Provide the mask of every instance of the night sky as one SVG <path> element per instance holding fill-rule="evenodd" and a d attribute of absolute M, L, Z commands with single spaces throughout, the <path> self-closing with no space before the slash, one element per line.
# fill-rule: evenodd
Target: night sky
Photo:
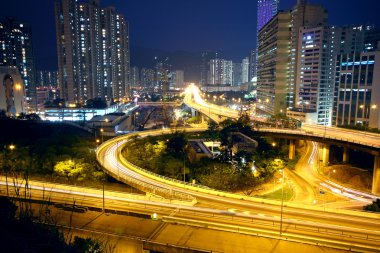
<path fill-rule="evenodd" d="M 248 55 L 248 51 L 255 46 L 256 26 L 256 0 L 101 0 L 102 6 L 115 6 L 117 11 L 125 16 L 130 23 L 130 29 L 131 47 L 136 46 L 171 51 L 182 50 L 194 52 L 205 50 L 215 50 L 223 52 L 224 57 L 237 61 Z M 11 16 L 28 23 L 32 26 L 35 52 L 36 69 L 56 69 L 56 51 L 54 13 L 54 0 L 3 0 L 0 9 L 0 18 Z M 312 0 L 309 2 L 322 4 L 329 12 L 329 23 L 333 25 L 358 24 L 374 24 L 380 28 L 380 0 Z M 295 4 L 297 0 L 280 0 L 280 9 L 289 9 Z"/>

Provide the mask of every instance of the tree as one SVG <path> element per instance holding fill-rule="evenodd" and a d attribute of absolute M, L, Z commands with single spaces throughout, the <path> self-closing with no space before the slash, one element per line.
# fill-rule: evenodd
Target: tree
<path fill-rule="evenodd" d="M 103 246 L 102 243 L 96 240 L 89 238 L 84 239 L 76 236 L 72 244 L 78 251 L 78 252 L 89 253 L 100 253 L 104 252 Z"/>
<path fill-rule="evenodd" d="M 374 212 L 380 212 L 380 199 L 375 199 L 377 200 L 373 201 L 374 202 L 370 204 L 365 206 L 364 209 L 364 210 Z"/>
<path fill-rule="evenodd" d="M 176 131 L 173 135 L 168 141 L 166 145 L 166 149 L 168 153 L 177 154 L 179 154 L 183 155 L 188 142 L 187 138 L 184 132 L 178 132 Z"/>
<path fill-rule="evenodd" d="M 75 161 L 73 160 L 67 160 L 58 162 L 54 167 L 54 172 L 59 176 L 64 177 L 68 180 L 70 181 L 74 181 L 78 180 L 81 181 L 86 179 L 87 180 L 93 181 L 94 179 L 99 181 L 104 180 L 104 173 L 100 171 L 97 171 L 94 166 L 88 163 L 84 162 L 83 158 Z"/>

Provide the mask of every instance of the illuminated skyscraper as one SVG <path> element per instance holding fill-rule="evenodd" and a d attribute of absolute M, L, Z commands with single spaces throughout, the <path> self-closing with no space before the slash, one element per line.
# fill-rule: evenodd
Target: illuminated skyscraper
<path fill-rule="evenodd" d="M 214 85 L 223 85 L 227 84 L 231 85 L 233 82 L 233 65 L 232 61 L 230 61 L 222 59 L 215 59 L 210 61 L 210 77 L 209 84 Z"/>
<path fill-rule="evenodd" d="M 209 73 L 210 67 L 210 61 L 217 58 L 217 53 L 213 51 L 204 51 L 203 53 L 202 51 L 202 55 L 201 74 L 201 85 L 203 86 L 209 83 L 210 77 L 210 71 Z"/>
<path fill-rule="evenodd" d="M 62 97 L 69 103 L 82 103 L 89 99 L 98 98 L 102 98 L 106 100 L 118 99 L 126 96 L 129 88 L 130 65 L 129 60 L 129 36 L 128 23 L 122 15 L 117 14 L 113 7 L 101 8 L 99 0 L 90 0 L 89 3 L 80 3 L 76 0 L 58 0 L 55 4 L 56 30 L 59 74 L 60 83 L 62 86 Z"/>
<path fill-rule="evenodd" d="M 139 68 L 135 66 L 131 68 L 131 72 L 130 79 L 131 87 L 129 88 L 138 88 L 136 87 L 140 86 L 140 81 Z"/>
<path fill-rule="evenodd" d="M 257 60 L 258 50 L 258 42 L 260 38 L 259 37 L 259 31 L 277 14 L 278 10 L 279 0 L 258 0 L 257 3 L 257 20 L 256 51 L 256 55 L 255 57 L 251 57 L 251 65 L 253 66 L 254 70 L 251 71 L 253 75 L 249 78 L 251 79 L 257 76 L 258 58 Z"/>
<path fill-rule="evenodd" d="M 0 66 L 12 66 L 17 67 L 21 75 L 25 85 L 26 99 L 29 109 L 36 109 L 36 85 L 34 61 L 33 57 L 32 34 L 30 26 L 24 23 L 11 18 L 8 18 L 0 22 Z"/>
<path fill-rule="evenodd" d="M 277 14 L 278 10 L 279 0 L 258 0 L 257 19 L 257 36 L 259 35 L 259 31 L 271 18 Z"/>
<path fill-rule="evenodd" d="M 290 31 L 289 29 L 291 17 L 290 11 L 281 11 L 274 17 L 261 29 L 259 34 L 258 53 L 257 92 L 257 109 L 261 112 L 272 115 L 275 115 L 286 111 L 287 106 L 286 102 L 287 88 L 289 77 L 288 73 L 289 65 Z"/>
<path fill-rule="evenodd" d="M 297 61 L 299 56 L 299 43 L 300 29 L 306 27 L 326 26 L 328 18 L 328 13 L 321 5 L 311 4 L 304 0 L 298 0 L 296 4 L 291 11 L 291 43 L 290 54 L 289 77 L 289 83 L 287 89 L 287 107 L 292 108 L 297 107 L 298 100 L 296 100 L 295 92 L 297 92 L 298 86 L 299 84 L 295 82 L 298 80 L 299 76 L 297 76 L 299 68 L 299 62 Z M 302 107 L 304 106 L 302 103 Z"/>

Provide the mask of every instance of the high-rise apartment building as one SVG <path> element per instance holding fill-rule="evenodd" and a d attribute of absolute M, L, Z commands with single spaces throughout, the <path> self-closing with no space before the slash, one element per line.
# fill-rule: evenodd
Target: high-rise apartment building
<path fill-rule="evenodd" d="M 81 3 L 77 0 L 58 0 L 55 4 L 56 34 L 57 44 L 59 74 L 59 78 L 62 89 L 62 97 L 68 103 L 82 103 L 89 99 L 98 98 L 102 98 L 106 100 L 119 99 L 127 96 L 129 85 L 130 66 L 129 59 L 129 36 L 128 23 L 123 16 L 117 13 L 113 7 L 101 8 L 99 0 L 91 0 L 87 3 Z"/>
<path fill-rule="evenodd" d="M 37 71 L 37 76 L 36 80 L 37 86 L 42 87 L 52 87 L 56 88 L 59 87 L 58 76 L 58 72 L 56 71 L 52 71 L 40 70 L 42 71 Z"/>
<path fill-rule="evenodd" d="M 184 89 L 184 71 L 182 70 L 174 70 L 176 71 L 172 71 L 169 73 L 170 87 L 171 90 L 176 89 Z"/>
<path fill-rule="evenodd" d="M 201 74 L 201 85 L 203 86 L 207 84 L 209 82 L 210 78 L 210 61 L 217 58 L 217 52 L 211 51 L 204 51 L 203 53 L 202 51 L 202 55 Z"/>
<path fill-rule="evenodd" d="M 298 0 L 296 4 L 291 11 L 291 43 L 290 56 L 289 75 L 289 79 L 287 99 L 288 108 L 297 108 L 299 102 L 296 98 L 295 93 L 297 89 L 297 84 L 296 82 L 299 77 L 297 75 L 297 71 L 299 68 L 298 64 L 299 50 L 298 52 L 299 46 L 300 29 L 304 27 L 308 27 L 325 26 L 328 20 L 328 15 L 326 10 L 322 6 L 313 4 L 307 3 L 307 0 Z"/>
<path fill-rule="evenodd" d="M 215 59 L 210 61 L 210 77 L 209 84 L 212 85 L 231 85 L 233 82 L 233 62 L 228 60 L 220 59 Z"/>
<path fill-rule="evenodd" d="M 300 29 L 298 53 L 297 63 L 295 95 L 296 106 L 300 111 L 305 109 L 318 115 L 312 123 L 324 125 L 330 125 L 334 109 L 333 102 L 336 95 L 336 90 L 334 96 L 335 82 L 335 60 L 338 54 L 350 54 L 359 53 L 365 50 L 365 40 L 366 28 L 363 26 L 354 26 L 336 27 L 318 26 L 316 27 L 305 27 Z"/>
<path fill-rule="evenodd" d="M 286 111 L 287 106 L 286 99 L 288 93 L 287 89 L 289 76 L 288 77 L 290 42 L 290 24 L 291 16 L 290 12 L 280 11 L 277 15 L 270 20 L 259 32 L 258 52 L 257 101 L 257 109 L 262 112 L 273 115 Z"/>
<path fill-rule="evenodd" d="M 24 82 L 25 88 L 27 105 L 29 110 L 36 110 L 36 89 L 35 68 L 33 56 L 32 33 L 30 26 L 27 24 L 16 20 L 12 18 L 7 18 L 0 22 L 0 66 L 12 66 L 17 67 Z"/>
<path fill-rule="evenodd" d="M 148 91 L 153 91 L 156 84 L 155 79 L 155 70 L 153 69 L 146 68 L 142 68 L 141 71 L 140 80 L 142 88 Z"/>
<path fill-rule="evenodd" d="M 306 109 L 317 114 L 316 122 L 311 123 L 323 125 L 331 125 L 331 120 L 334 90 L 334 72 L 336 52 L 338 48 L 338 43 L 336 31 L 334 27 L 323 27 L 303 28 L 300 31 L 298 52 L 299 51 L 297 63 L 298 67 L 297 71 L 296 90 L 295 94 L 298 108 Z"/>
<path fill-rule="evenodd" d="M 368 52 L 349 54 L 344 54 L 338 55 L 336 62 L 336 95 L 334 103 L 335 107 L 333 118 L 333 125 L 354 125 L 359 124 L 373 128 L 380 129 L 380 51 L 376 51 L 372 52 Z"/>
<path fill-rule="evenodd" d="M 373 26 L 365 26 L 365 37 L 364 41 L 365 45 L 365 51 L 373 51 L 380 50 L 380 42 L 379 44 L 380 38 L 380 29 L 374 29 L 376 28 L 372 25 Z"/>
<path fill-rule="evenodd" d="M 279 0 L 258 0 L 257 5 L 257 36 L 259 33 L 260 29 L 262 29 L 269 20 L 270 20 L 277 14 L 278 10 Z"/>
<path fill-rule="evenodd" d="M 130 81 L 130 85 L 131 87 L 129 88 L 138 88 L 136 87 L 140 86 L 140 79 L 139 68 L 135 66 L 131 68 Z"/>
<path fill-rule="evenodd" d="M 238 86 L 242 84 L 242 64 L 238 63 L 233 63 L 233 78 L 232 85 L 234 86 Z"/>
<path fill-rule="evenodd" d="M 247 83 L 249 80 L 249 59 L 248 57 L 243 59 L 241 64 L 242 68 L 241 66 L 242 71 L 241 76 L 242 74 L 242 83 Z"/>
<path fill-rule="evenodd" d="M 279 5 L 279 0 L 258 0 L 257 3 L 257 15 L 256 46 L 256 56 L 251 58 L 253 69 L 254 67 L 252 78 L 257 76 L 257 67 L 258 63 L 257 62 L 258 46 L 259 36 L 259 32 L 265 25 L 270 20 L 277 14 Z"/>
<path fill-rule="evenodd" d="M 251 50 L 250 49 L 249 58 L 249 81 L 252 82 L 252 79 L 255 77 L 257 77 L 257 50 L 255 49 Z"/>

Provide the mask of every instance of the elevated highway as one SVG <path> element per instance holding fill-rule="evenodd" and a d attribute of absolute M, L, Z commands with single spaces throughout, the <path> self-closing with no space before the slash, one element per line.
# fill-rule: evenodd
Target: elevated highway
<path fill-rule="evenodd" d="M 0 178 L 0 194 L 4 195 L 9 190 L 8 196 L 18 198 L 25 195 L 35 200 L 50 204 L 62 204 L 68 207 L 74 204 L 84 210 L 88 208 L 99 211 L 104 210 L 111 213 L 126 214 L 131 212 L 149 215 L 156 213 L 158 219 L 167 224 L 180 224 L 197 228 L 209 229 L 262 237 L 301 243 L 355 252 L 378 252 L 380 248 L 380 241 L 379 220 L 377 215 L 365 214 L 360 218 L 347 212 L 342 215 L 348 215 L 356 225 L 348 226 L 339 225 L 340 219 L 332 223 L 320 222 L 332 214 L 316 214 L 313 221 L 302 221 L 302 212 L 299 218 L 285 217 L 281 220 L 278 215 L 270 215 L 262 213 L 254 208 L 246 212 L 234 212 L 224 208 L 184 205 L 179 202 L 171 202 L 164 199 L 152 201 L 149 196 L 145 196 L 108 191 L 103 192 L 99 189 L 47 183 L 46 182 L 30 181 L 25 186 L 25 182 L 15 180 L 7 185 L 5 179 Z M 281 227 L 283 232 L 279 233 Z"/>
<path fill-rule="evenodd" d="M 329 145 L 332 144 L 344 147 L 343 154 L 343 162 L 348 162 L 348 153 L 350 148 L 364 151 L 374 155 L 374 167 L 372 189 L 373 194 L 380 194 L 380 134 L 370 133 L 333 127 L 316 125 L 303 124 L 300 129 L 268 128 L 257 128 L 255 130 L 276 138 L 285 138 L 290 140 L 289 157 L 291 160 L 295 154 L 294 140 L 299 139 L 315 141 L 320 143 L 324 143 L 323 150 L 323 164 L 327 164 L 329 159 Z M 187 88 L 185 92 L 184 103 L 188 106 L 200 112 L 208 117 L 212 120 L 218 123 L 226 118 L 237 119 L 240 117 L 239 112 L 230 108 L 215 105 L 204 101 L 200 93 L 200 91 L 196 86 L 192 85 Z M 251 116 L 251 121 L 262 122 L 266 120 L 259 117 Z"/>
<path fill-rule="evenodd" d="M 225 229 L 231 228 L 236 226 L 240 227 L 244 221 L 240 218 L 247 214 L 255 216 L 248 227 L 255 229 L 260 236 L 262 232 L 267 236 L 275 237 L 288 240 L 296 240 L 305 243 L 323 242 L 330 247 L 345 247 L 345 235 L 335 230 L 339 227 L 349 231 L 355 231 L 360 228 L 377 236 L 371 238 L 371 243 L 364 241 L 355 243 L 356 247 L 360 247 L 360 251 L 373 251 L 367 248 L 369 244 L 374 243 L 375 249 L 379 251 L 380 241 L 376 238 L 380 237 L 380 215 L 344 210 L 337 210 L 312 206 L 308 206 L 291 203 L 286 203 L 282 207 L 280 201 L 272 201 L 224 192 L 163 177 L 147 171 L 128 162 L 128 158 L 121 157 L 121 151 L 126 142 L 130 141 L 135 136 L 143 137 L 151 135 L 161 135 L 171 130 L 157 130 L 136 133 L 127 135 L 110 140 L 101 145 L 97 151 L 97 158 L 104 168 L 106 172 L 124 182 L 128 183 L 132 181 L 134 186 L 142 190 L 168 198 L 196 203 L 194 208 L 207 208 L 211 210 L 219 210 L 228 217 L 232 217 Z M 181 222 L 188 224 L 195 223 L 201 226 L 212 227 L 224 219 L 220 215 L 217 223 L 212 219 L 192 216 L 190 212 Z M 273 230 L 273 226 L 269 227 L 264 222 L 269 216 L 277 219 L 277 228 Z M 290 229 L 288 222 L 305 226 L 307 231 L 298 231 Z M 327 230 L 320 230 L 316 233 L 315 228 L 320 225 Z M 199 129 L 186 129 L 186 131 L 199 131 Z M 368 235 L 355 235 L 361 238 Z M 179 216 L 176 221 L 181 223 Z M 173 217 L 167 217 L 168 222 Z M 329 231 L 326 237 L 325 231 Z M 245 231 L 241 227 L 240 231 Z M 311 230 L 315 231 L 309 234 Z"/>

